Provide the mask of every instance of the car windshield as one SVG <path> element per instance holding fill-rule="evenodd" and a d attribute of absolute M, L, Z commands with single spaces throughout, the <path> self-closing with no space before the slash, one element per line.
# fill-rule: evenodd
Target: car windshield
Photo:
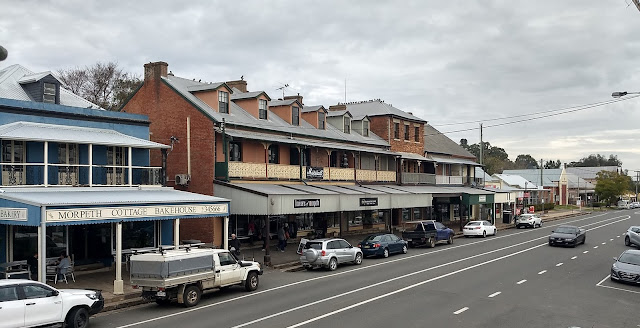
<path fill-rule="evenodd" d="M 622 254 L 618 260 L 618 261 L 623 263 L 636 265 L 640 265 L 640 255 L 638 254 L 629 253 L 626 253 Z"/>
<path fill-rule="evenodd" d="M 379 241 L 381 240 L 383 236 L 381 235 L 373 235 L 366 237 L 364 240 L 364 242 L 373 241 Z"/>
<path fill-rule="evenodd" d="M 572 234 L 576 233 L 576 228 L 570 227 L 559 227 L 553 232 L 558 233 Z"/>
<path fill-rule="evenodd" d="M 482 224 L 479 222 L 470 222 L 465 225 L 467 226 L 477 226 Z"/>

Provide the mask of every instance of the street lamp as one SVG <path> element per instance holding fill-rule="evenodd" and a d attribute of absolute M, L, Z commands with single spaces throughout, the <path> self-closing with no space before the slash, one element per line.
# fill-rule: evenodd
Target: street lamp
<path fill-rule="evenodd" d="M 623 91 L 625 92 L 613 92 L 612 95 L 613 98 L 620 98 L 630 94 L 640 94 L 640 92 L 629 92 Z"/>

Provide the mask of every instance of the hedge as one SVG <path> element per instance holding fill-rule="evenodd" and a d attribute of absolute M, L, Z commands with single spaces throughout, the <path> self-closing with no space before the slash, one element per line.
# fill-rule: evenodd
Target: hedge
<path fill-rule="evenodd" d="M 534 208 L 536 212 L 547 210 L 552 210 L 555 208 L 555 204 L 553 203 L 545 203 L 541 204 L 536 204 L 535 203 Z"/>

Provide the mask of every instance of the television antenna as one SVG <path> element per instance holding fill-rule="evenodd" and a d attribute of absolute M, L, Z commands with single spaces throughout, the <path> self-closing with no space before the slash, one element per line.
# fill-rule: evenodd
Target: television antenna
<path fill-rule="evenodd" d="M 631 0 L 632 3 L 635 4 L 636 7 L 639 11 L 640 9 L 640 0 Z M 626 4 L 629 6 L 632 4 L 628 3 Z"/>
<path fill-rule="evenodd" d="M 282 90 L 282 94 L 283 94 L 282 98 L 284 101 L 285 88 L 286 90 L 289 86 L 289 84 L 285 84 L 279 83 L 283 86 L 277 88 L 276 90 Z"/>

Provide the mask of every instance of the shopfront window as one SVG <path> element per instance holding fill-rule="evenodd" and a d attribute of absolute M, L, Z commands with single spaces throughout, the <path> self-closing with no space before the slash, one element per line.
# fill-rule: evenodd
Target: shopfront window
<path fill-rule="evenodd" d="M 122 248 L 126 249 L 134 248 L 155 247 L 155 221 L 141 221 L 139 222 L 126 222 L 122 223 Z M 114 246 L 115 244 L 115 238 L 114 240 Z"/>
<path fill-rule="evenodd" d="M 413 211 L 413 220 L 421 220 L 422 218 L 422 212 L 421 208 L 414 208 Z"/>
<path fill-rule="evenodd" d="M 37 227 L 17 226 L 13 226 L 13 261 L 20 261 L 25 260 L 38 252 L 38 234 Z M 62 252 L 67 253 L 67 228 L 63 226 L 54 226 L 52 227 L 47 227 L 46 240 L 46 255 L 48 258 L 53 257 L 58 257 Z"/>
<path fill-rule="evenodd" d="M 405 208 L 403 208 L 402 211 L 402 221 L 411 221 L 411 214 L 409 209 Z"/>

